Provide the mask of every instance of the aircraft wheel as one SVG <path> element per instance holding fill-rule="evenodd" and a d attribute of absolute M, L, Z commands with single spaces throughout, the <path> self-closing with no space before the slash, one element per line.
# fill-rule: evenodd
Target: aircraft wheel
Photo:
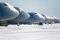
<path fill-rule="evenodd" d="M 21 25 L 19 24 L 18 22 L 17 26 Z"/>
<path fill-rule="evenodd" d="M 43 25 L 43 23 L 39 23 L 39 25 Z"/>
<path fill-rule="evenodd" d="M 2 25 L 7 27 L 8 25 L 9 24 L 4 24 Z"/>

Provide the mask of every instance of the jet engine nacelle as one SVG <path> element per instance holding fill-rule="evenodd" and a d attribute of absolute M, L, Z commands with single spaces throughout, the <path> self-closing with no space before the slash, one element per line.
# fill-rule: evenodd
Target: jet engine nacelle
<path fill-rule="evenodd" d="M 20 14 L 18 10 L 17 10 L 12 6 L 7 3 L 0 2 L 0 21 L 3 21 L 13 19 L 15 18 Z"/>

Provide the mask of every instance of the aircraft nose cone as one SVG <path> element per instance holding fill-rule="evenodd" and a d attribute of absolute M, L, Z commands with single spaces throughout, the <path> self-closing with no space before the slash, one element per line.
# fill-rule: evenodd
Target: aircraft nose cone
<path fill-rule="evenodd" d="M 9 20 L 15 18 L 19 15 L 19 12 L 17 10 L 10 6 L 3 6 L 3 4 L 0 4 L 0 21 Z"/>

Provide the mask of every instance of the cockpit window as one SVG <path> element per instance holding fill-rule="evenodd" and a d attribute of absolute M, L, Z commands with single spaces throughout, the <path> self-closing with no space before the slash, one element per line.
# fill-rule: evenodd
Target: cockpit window
<path fill-rule="evenodd" d="M 7 4 L 5 3 L 0 3 L 0 5 L 7 6 Z"/>
<path fill-rule="evenodd" d="M 30 14 L 32 16 L 36 14 L 38 13 L 34 13 L 32 12 L 28 14 Z"/>
<path fill-rule="evenodd" d="M 7 4 L 4 4 L 4 6 L 7 6 Z"/>

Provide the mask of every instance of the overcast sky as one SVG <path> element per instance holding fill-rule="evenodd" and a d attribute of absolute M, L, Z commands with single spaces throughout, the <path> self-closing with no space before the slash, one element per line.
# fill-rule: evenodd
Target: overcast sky
<path fill-rule="evenodd" d="M 10 3 L 10 4 L 18 7 L 27 12 L 29 11 L 32 12 L 30 11 L 34 12 L 37 12 L 42 13 L 47 15 L 59 17 L 60 19 L 60 0 L 0 0 L 1 1 Z"/>

